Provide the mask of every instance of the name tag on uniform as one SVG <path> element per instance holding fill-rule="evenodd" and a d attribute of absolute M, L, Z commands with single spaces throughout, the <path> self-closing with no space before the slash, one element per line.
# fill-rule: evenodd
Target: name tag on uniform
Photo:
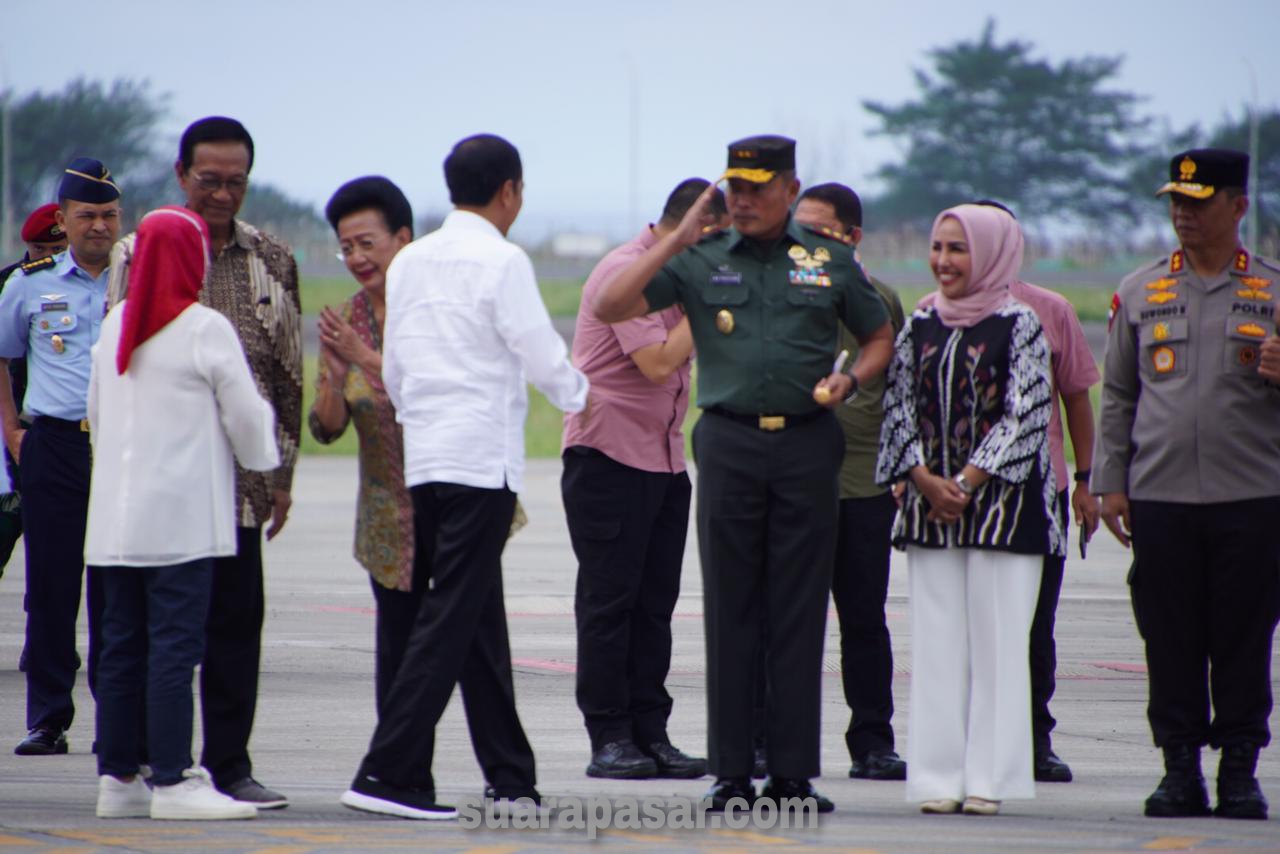
<path fill-rule="evenodd" d="M 716 271 L 711 273 L 709 283 L 716 286 L 740 286 L 742 283 L 742 277 L 741 273 L 730 271 Z"/>
<path fill-rule="evenodd" d="M 40 308 L 41 311 L 67 311 L 69 306 L 67 302 L 42 302 Z"/>

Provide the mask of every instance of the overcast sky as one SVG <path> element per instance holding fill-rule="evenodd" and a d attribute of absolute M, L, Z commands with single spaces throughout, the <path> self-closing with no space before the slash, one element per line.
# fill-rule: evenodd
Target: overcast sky
<path fill-rule="evenodd" d="M 617 238 L 656 216 L 670 187 L 689 175 L 711 176 L 723 167 L 726 142 L 753 133 L 780 132 L 796 137 L 802 181 L 840 180 L 874 193 L 873 170 L 899 153 L 892 142 L 866 135 L 877 125 L 860 104 L 866 98 L 893 104 L 915 97 L 914 68 L 928 68 L 927 50 L 978 36 L 987 16 L 997 21 L 997 40 L 1029 40 L 1050 61 L 1090 54 L 1126 57 L 1114 87 L 1144 96 L 1143 112 L 1180 127 L 1240 115 L 1256 81 L 1258 104 L 1280 107 L 1279 5 L 1273 0 L 1077 0 L 1068 3 L 1004 0 L 975 4 L 944 0 L 768 2 L 472 0 L 468 2 L 335 2 L 331 0 L 225 0 L 204 4 L 158 0 L 118 0 L 112 2 L 0 0 L 0 81 L 21 93 L 58 90 L 71 78 L 145 78 L 171 98 L 164 148 L 176 151 L 176 137 L 187 123 L 206 114 L 227 114 L 243 120 L 257 142 L 254 176 L 320 207 L 339 183 L 361 174 L 383 173 L 404 187 L 417 213 L 448 208 L 440 162 L 456 139 L 481 131 L 503 134 L 521 149 L 526 179 L 526 209 L 513 237 L 535 238 L 555 228 L 605 232 Z"/>

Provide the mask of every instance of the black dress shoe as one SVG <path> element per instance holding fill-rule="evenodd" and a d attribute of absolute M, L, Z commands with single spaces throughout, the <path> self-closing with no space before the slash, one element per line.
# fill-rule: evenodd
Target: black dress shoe
<path fill-rule="evenodd" d="M 590 763 L 585 770 L 588 777 L 615 779 L 637 779 L 652 778 L 658 774 L 658 766 L 654 759 L 642 753 L 631 740 L 622 740 L 608 743 L 593 753 Z"/>
<path fill-rule="evenodd" d="M 887 781 L 906 780 L 907 764 L 893 750 L 872 750 L 860 759 L 855 757 L 852 762 L 849 774 L 851 778 Z"/>
<path fill-rule="evenodd" d="M 1214 816 L 1243 819 L 1266 819 L 1268 814 L 1268 804 L 1254 775 L 1259 748 L 1250 744 L 1223 746 L 1217 780 L 1217 805 L 1214 810 Z"/>
<path fill-rule="evenodd" d="M 661 778 L 684 779 L 692 779 L 704 776 L 707 772 L 707 763 L 705 759 L 688 756 L 668 742 L 651 743 L 643 752 L 655 761 L 658 770 L 653 776 Z"/>
<path fill-rule="evenodd" d="M 765 779 L 768 775 L 768 765 L 766 748 L 762 746 L 754 747 L 752 777 L 754 779 Z"/>
<path fill-rule="evenodd" d="M 64 730 L 45 727 L 38 727 L 31 730 L 28 734 L 16 747 L 14 751 L 15 755 L 49 755 L 66 754 L 68 750 L 68 745 Z"/>
<path fill-rule="evenodd" d="M 1070 767 L 1051 750 L 1035 753 L 1034 766 L 1034 779 L 1038 782 L 1061 783 L 1071 782 L 1073 777 Z"/>
<path fill-rule="evenodd" d="M 719 778 L 703 797 L 703 801 L 710 800 L 709 811 L 723 812 L 731 800 L 738 798 L 745 802 L 745 807 L 734 805 L 741 809 L 750 809 L 754 804 L 757 798 L 757 794 L 749 778 L 743 777 Z"/>
<path fill-rule="evenodd" d="M 1164 748 L 1166 774 L 1157 788 L 1145 802 L 1144 814 L 1149 817 L 1193 817 L 1210 815 L 1206 786 L 1200 767 L 1200 749 L 1188 746 Z"/>
<path fill-rule="evenodd" d="M 802 800 L 812 798 L 816 801 L 817 813 L 827 813 L 835 811 L 835 805 L 831 800 L 819 794 L 808 780 L 775 777 L 770 777 L 759 797 L 771 799 L 781 809 L 783 800 L 796 799 Z"/>

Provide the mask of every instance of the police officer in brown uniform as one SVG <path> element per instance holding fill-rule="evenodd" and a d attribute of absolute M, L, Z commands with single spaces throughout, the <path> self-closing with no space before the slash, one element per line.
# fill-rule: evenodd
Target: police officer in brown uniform
<path fill-rule="evenodd" d="M 710 769 L 718 780 L 708 796 L 714 809 L 736 799 L 754 802 L 751 718 L 758 651 L 764 642 L 769 780 L 761 794 L 769 799 L 814 797 L 820 812 L 835 808 L 808 781 L 818 775 L 822 653 L 838 516 L 838 474 L 844 450 L 843 434 L 831 410 L 884 370 L 892 349 L 892 334 L 886 311 L 844 242 L 797 224 L 789 212 L 799 192 L 793 139 L 759 135 L 729 145 L 726 199 L 733 227 L 704 237 L 701 229 L 712 191 L 703 192 L 683 221 L 598 292 L 592 306 L 599 319 L 614 323 L 680 302 L 688 316 L 700 367 L 698 403 L 705 411 L 693 434 L 697 479 L 697 527 L 704 584 Z M 832 370 L 840 321 L 856 336 L 862 349 L 851 369 Z"/>
<path fill-rule="evenodd" d="M 1252 255 L 1238 243 L 1238 226 L 1247 208 L 1248 155 L 1232 150 L 1202 149 L 1183 152 L 1172 158 L 1170 181 L 1157 192 L 1169 195 L 1170 215 L 1181 248 L 1124 279 L 1113 301 L 1091 492 L 1103 495 L 1102 520 L 1124 546 L 1132 542 L 1135 559 L 1130 581 L 1135 618 L 1145 644 L 1149 678 L 1148 716 L 1156 745 L 1163 749 L 1166 775 L 1144 806 L 1147 816 L 1197 816 L 1211 813 L 1199 756 L 1204 744 L 1221 750 L 1214 815 L 1237 818 L 1266 818 L 1268 805 L 1254 776 L 1259 750 L 1269 742 L 1271 645 L 1280 606 L 1280 544 L 1273 529 L 1280 513 L 1280 376 L 1273 357 L 1280 264 Z"/>

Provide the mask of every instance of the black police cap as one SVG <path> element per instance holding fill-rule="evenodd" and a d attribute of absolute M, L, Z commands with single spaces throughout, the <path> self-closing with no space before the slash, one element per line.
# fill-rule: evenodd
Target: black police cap
<path fill-rule="evenodd" d="M 1249 155 L 1243 152 L 1229 149 L 1208 148 L 1189 150 L 1175 155 L 1170 162 L 1170 180 L 1157 191 L 1156 195 L 1172 192 L 1198 199 L 1208 199 L 1219 189 L 1225 187 L 1247 188 L 1249 165 Z"/>
<path fill-rule="evenodd" d="M 795 170 L 795 141 L 786 137 L 775 135 L 761 135 L 745 138 L 729 144 L 727 169 L 720 180 L 737 178 L 754 183 L 767 183 L 780 171 Z"/>

